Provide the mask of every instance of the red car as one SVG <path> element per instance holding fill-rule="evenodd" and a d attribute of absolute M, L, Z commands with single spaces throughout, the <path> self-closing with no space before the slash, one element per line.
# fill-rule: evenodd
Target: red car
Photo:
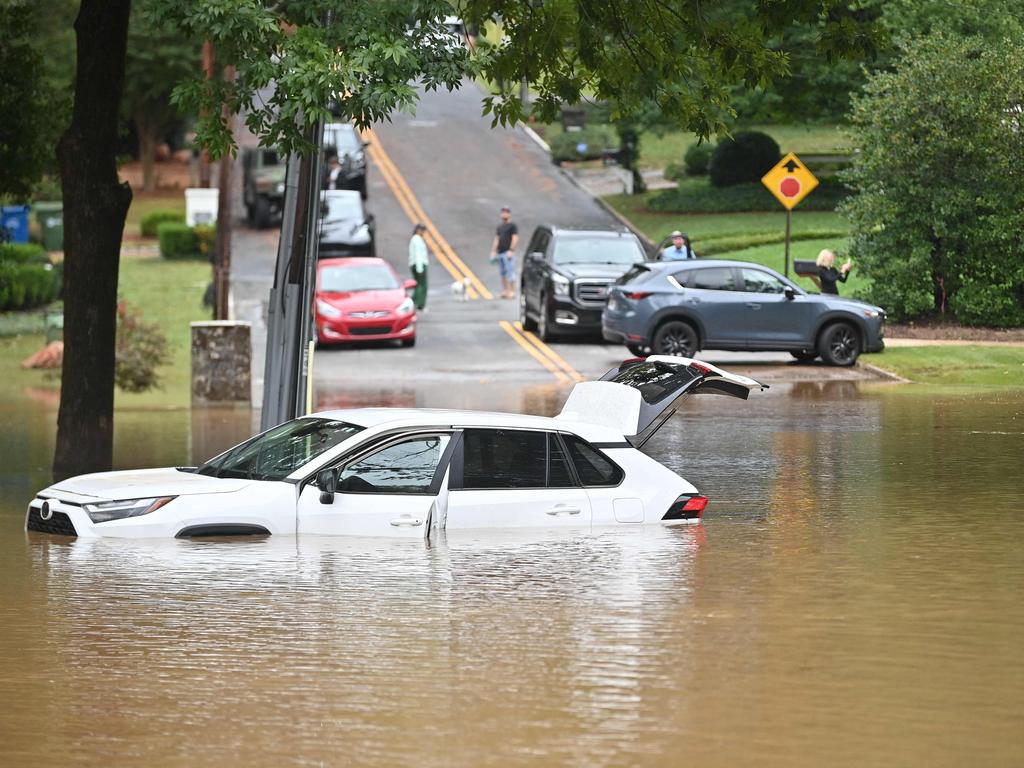
<path fill-rule="evenodd" d="M 416 338 L 416 313 L 414 304 L 406 291 L 416 286 L 416 281 L 410 279 L 402 281 L 390 264 L 381 258 L 355 257 L 349 258 L 322 259 L 318 262 L 314 311 L 318 340 L 323 344 L 359 341 L 399 340 L 403 346 L 414 346 Z"/>

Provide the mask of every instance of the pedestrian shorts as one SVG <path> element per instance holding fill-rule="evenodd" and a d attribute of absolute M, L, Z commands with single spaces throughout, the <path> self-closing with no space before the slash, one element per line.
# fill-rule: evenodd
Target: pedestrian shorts
<path fill-rule="evenodd" d="M 499 269 L 500 275 L 502 278 L 511 280 L 515 278 L 515 263 L 514 254 L 507 251 L 498 253 Z"/>

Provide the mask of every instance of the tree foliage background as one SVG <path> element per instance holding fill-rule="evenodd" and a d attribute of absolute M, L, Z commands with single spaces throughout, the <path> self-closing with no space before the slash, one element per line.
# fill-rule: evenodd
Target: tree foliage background
<path fill-rule="evenodd" d="M 852 129 L 858 152 L 847 180 L 859 193 L 844 206 L 852 224 L 851 253 L 872 282 L 872 298 L 901 318 L 925 314 L 952 314 L 964 324 L 1024 325 L 1024 53 L 1015 42 L 937 33 L 910 42 L 892 71 L 873 75 L 853 104 Z"/>

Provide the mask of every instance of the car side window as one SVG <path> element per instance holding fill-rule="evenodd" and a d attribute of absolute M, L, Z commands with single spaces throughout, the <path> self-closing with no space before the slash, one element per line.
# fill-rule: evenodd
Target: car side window
<path fill-rule="evenodd" d="M 694 270 L 687 269 L 685 270 L 681 270 L 670 275 L 670 282 L 674 281 L 677 286 L 681 288 L 689 287 L 691 281 L 693 277 Z"/>
<path fill-rule="evenodd" d="M 737 291 L 733 269 L 729 267 L 710 267 L 694 270 L 693 288 L 697 289 L 727 291 Z"/>
<path fill-rule="evenodd" d="M 463 466 L 462 489 L 512 489 L 572 487 L 576 485 L 570 470 L 568 460 L 556 436 L 541 431 L 469 429 L 465 431 L 463 439 Z"/>
<path fill-rule="evenodd" d="M 744 268 L 741 271 L 744 287 L 747 292 L 751 292 L 769 294 L 783 294 L 786 286 L 777 278 L 763 271 L 754 269 Z"/>
<path fill-rule="evenodd" d="M 449 435 L 418 436 L 389 445 L 344 467 L 339 475 L 338 490 L 343 493 L 421 494 L 429 493 L 439 463 L 450 438 Z"/>
<path fill-rule="evenodd" d="M 584 487 L 601 486 L 615 486 L 622 482 L 624 475 L 623 470 L 606 457 L 598 450 L 581 438 L 574 435 L 563 435 L 578 476 Z"/>
<path fill-rule="evenodd" d="M 532 247 L 530 251 L 531 253 L 538 252 L 542 254 L 542 256 L 546 257 L 546 252 L 549 244 L 550 238 L 547 232 L 542 232 L 538 233 L 534 247 Z"/>

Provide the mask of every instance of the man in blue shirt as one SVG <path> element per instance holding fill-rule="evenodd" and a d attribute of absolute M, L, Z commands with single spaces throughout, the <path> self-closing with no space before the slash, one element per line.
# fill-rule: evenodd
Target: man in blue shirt
<path fill-rule="evenodd" d="M 672 243 L 662 251 L 661 260 L 671 261 L 672 260 L 682 260 L 696 258 L 696 255 L 692 249 L 688 237 L 678 230 L 671 233 Z"/>

